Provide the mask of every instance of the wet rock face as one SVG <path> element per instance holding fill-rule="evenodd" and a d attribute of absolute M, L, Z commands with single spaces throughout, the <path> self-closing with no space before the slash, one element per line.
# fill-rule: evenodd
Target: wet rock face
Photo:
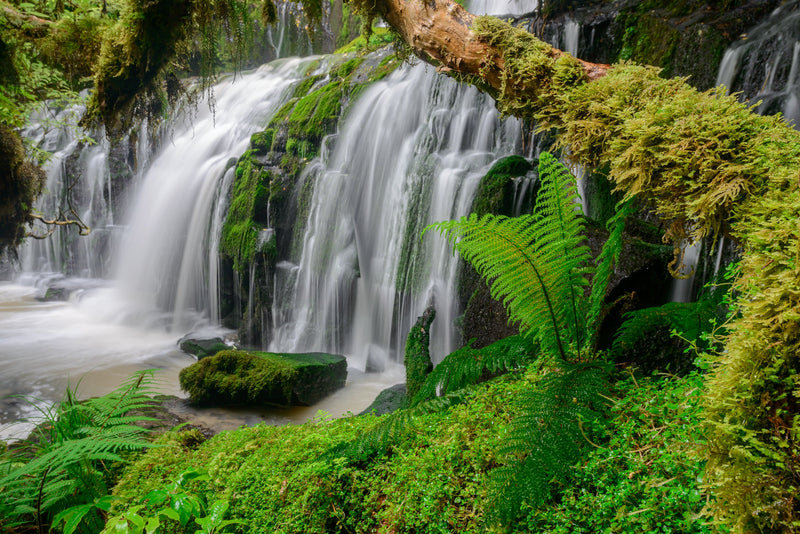
<path fill-rule="evenodd" d="M 668 2 L 619 0 L 604 2 L 552 0 L 544 3 L 543 11 L 547 16 L 522 19 L 518 22 L 557 47 L 565 48 L 567 24 L 572 24 L 572 38 L 578 49 L 571 52 L 588 61 L 610 64 L 620 60 L 628 60 L 664 68 L 664 77 L 689 76 L 689 83 L 702 90 L 713 88 L 725 48 L 779 5 L 777 0 L 748 0 L 714 3 L 695 2 L 691 0 L 675 0 Z"/>

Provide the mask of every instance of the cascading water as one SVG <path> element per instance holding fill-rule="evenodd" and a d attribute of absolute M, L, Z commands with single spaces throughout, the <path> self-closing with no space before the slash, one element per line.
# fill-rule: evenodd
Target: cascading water
<path fill-rule="evenodd" d="M 79 217 L 93 229 L 89 238 L 78 242 L 73 234 L 57 229 L 58 238 L 31 242 L 21 251 L 23 271 L 16 283 L 0 285 L 0 378 L 0 393 L 35 393 L 45 401 L 55 400 L 69 380 L 82 375 L 104 376 L 106 386 L 92 387 L 93 379 L 85 381 L 87 392 L 100 393 L 134 370 L 147 366 L 177 370 L 188 362 L 174 345 L 180 335 L 199 326 L 214 326 L 219 319 L 217 247 L 233 174 L 232 161 L 244 151 L 251 133 L 263 127 L 312 59 L 279 61 L 216 87 L 216 118 L 200 105 L 197 116 L 173 125 L 158 143 L 149 139 L 146 126 L 120 146 L 101 141 L 90 148 L 66 134 L 28 132 L 55 153 L 50 166 L 48 191 L 40 209 L 48 214 L 69 191 Z M 438 360 L 459 342 L 453 322 L 459 310 L 455 290 L 458 264 L 449 246 L 434 234 L 418 239 L 424 225 L 468 213 L 478 181 L 496 158 L 519 150 L 521 127 L 516 120 L 500 121 L 491 99 L 436 75 L 430 67 L 404 68 L 366 90 L 352 107 L 337 137 L 327 140 L 333 149 L 307 168 L 305 179 L 316 183 L 299 265 L 278 264 L 273 346 L 280 350 L 322 350 L 348 353 L 356 365 L 381 368 L 398 359 L 410 325 L 429 303 L 436 305 L 438 315 L 432 334 L 432 352 Z M 31 282 L 64 277 L 70 301 L 38 302 L 46 287 Z M 0 423 L 16 419 L 25 412 L 14 400 L 0 404 Z M 532 10 L 536 4 L 519 2 L 515 8 L 504 5 L 485 11 Z M 129 185 L 121 186 L 120 165 L 131 177 Z"/>
<path fill-rule="evenodd" d="M 28 244 L 21 251 L 22 265 L 37 272 L 22 272 L 16 284 L 0 284 L 0 396 L 15 393 L 33 394 L 45 401 L 56 401 L 69 381 L 88 374 L 95 378 L 83 382 L 88 393 L 99 393 L 104 387 L 91 385 L 98 379 L 109 389 L 134 370 L 149 367 L 169 368 L 174 383 L 178 369 L 192 361 L 175 349 L 179 335 L 199 326 L 214 327 L 217 285 L 217 256 L 214 247 L 225 212 L 226 192 L 232 178 L 230 162 L 245 150 L 251 134 L 261 128 L 288 96 L 291 85 L 299 79 L 314 58 L 275 61 L 257 71 L 215 86 L 216 117 L 201 103 L 196 117 L 176 123 L 146 169 L 140 169 L 129 188 L 130 208 L 116 214 L 111 199 L 113 189 L 104 142 L 78 152 L 76 138 L 51 133 L 44 146 L 56 152 L 50 163 L 51 195 L 63 195 L 63 183 L 72 183 L 62 170 L 71 167 L 82 177 L 72 188 L 73 198 L 85 222 L 93 225 L 92 235 L 120 237 L 81 256 L 80 251 L 97 243 L 66 237 Z M 62 279 L 74 291 L 67 302 L 37 302 L 31 298 L 45 291 L 31 282 L 64 278 L 64 274 L 106 278 Z M 25 415 L 25 405 L 7 397 L 0 401 L 0 425 Z M 45 195 L 41 209 L 47 210 L 53 201 Z M 0 427 L 0 440 L 14 432 Z M 76 159 L 77 165 L 62 165 L 67 159 Z"/>
<path fill-rule="evenodd" d="M 741 92 L 742 96 L 753 102 L 762 102 L 758 107 L 759 113 L 770 114 L 780 112 L 790 121 L 796 125 L 800 124 L 800 2 L 793 1 L 786 3 L 775 10 L 767 19 L 748 32 L 746 36 L 733 44 L 726 51 L 720 66 L 716 84 L 725 86 L 729 92 Z"/>
<path fill-rule="evenodd" d="M 474 90 L 438 76 L 429 67 L 402 68 L 385 81 L 373 85 L 359 98 L 346 118 L 329 157 L 311 168 L 315 186 L 300 265 L 282 264 L 279 278 L 294 289 L 279 288 L 275 294 L 293 294 L 289 302 L 277 301 L 274 316 L 281 319 L 270 349 L 281 351 L 332 351 L 352 355 L 352 363 L 363 368 L 382 369 L 401 355 L 408 329 L 429 304 L 435 304 L 438 313 L 432 331 L 431 350 L 435 360 L 444 357 L 460 340 L 453 327 L 457 311 L 456 287 L 458 262 L 442 239 L 430 233 L 422 243 L 419 233 L 426 224 L 467 214 L 480 178 L 494 159 L 517 150 L 522 129 L 517 121 L 500 122 L 492 102 Z"/>
<path fill-rule="evenodd" d="M 230 184 L 234 159 L 246 149 L 250 136 L 262 126 L 288 97 L 288 89 L 311 63 L 312 58 L 274 61 L 238 82 L 216 86 L 215 91 L 217 114 L 202 107 L 198 116 L 185 122 L 179 134 L 177 126 L 168 146 L 150 167 L 133 203 L 127 231 L 119 249 L 116 265 L 116 287 L 122 304 L 116 313 L 153 319 L 159 310 L 166 312 L 164 326 L 174 332 L 187 332 L 217 313 L 213 306 L 219 291 L 216 254 L 209 254 L 211 240 L 217 240 L 224 211 L 218 205 L 226 200 L 227 191 L 220 188 L 223 178 Z"/>

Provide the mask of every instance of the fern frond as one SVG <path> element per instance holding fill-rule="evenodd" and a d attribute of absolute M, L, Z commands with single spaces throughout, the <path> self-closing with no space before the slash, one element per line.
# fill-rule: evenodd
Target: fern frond
<path fill-rule="evenodd" d="M 586 321 L 588 328 L 589 336 L 587 340 L 587 350 L 592 351 L 596 348 L 597 338 L 606 295 L 610 279 L 619 260 L 619 256 L 622 248 L 622 239 L 626 220 L 634 211 L 633 198 L 617 203 L 615 214 L 608 220 L 607 227 L 609 234 L 608 238 L 604 244 L 598 257 L 590 294 Z"/>
<path fill-rule="evenodd" d="M 444 221 L 425 227 L 440 232 L 489 284 L 492 297 L 503 302 L 511 321 L 519 323 L 521 333 L 538 341 L 544 351 L 556 354 L 566 360 L 568 350 L 578 349 L 576 342 L 585 330 L 583 288 L 587 283 L 586 278 L 589 251 L 583 242 L 583 223 L 578 208 L 578 197 L 572 178 L 563 166 L 545 152 L 540 159 L 540 178 L 542 182 L 534 214 L 513 218 L 488 214 L 480 218 L 474 215 L 455 221 Z"/>
<path fill-rule="evenodd" d="M 646 333 L 657 327 L 663 327 L 670 331 L 678 332 L 680 336 L 689 342 L 695 342 L 700 340 L 701 334 L 712 330 L 712 322 L 718 318 L 720 302 L 725 293 L 721 292 L 711 292 L 709 297 L 691 303 L 670 302 L 660 306 L 641 309 L 630 312 L 625 315 L 625 321 L 618 331 L 612 347 L 612 353 L 618 354 L 633 347 L 642 337 Z"/>
<path fill-rule="evenodd" d="M 569 316 L 564 326 L 570 329 L 569 339 L 575 342 L 577 350 L 582 348 L 586 328 L 583 292 L 583 286 L 587 285 L 585 264 L 590 260 L 589 248 L 584 244 L 584 224 L 575 180 L 568 169 L 551 154 L 544 151 L 539 158 L 538 172 L 542 185 L 537 197 L 534 212 L 537 227 L 535 245 L 542 255 L 549 261 L 557 262 L 561 259 L 573 258 L 575 265 L 568 265 L 562 275 L 564 279 L 555 279 L 554 283 L 563 285 L 562 298 L 566 298 L 565 313 Z"/>
<path fill-rule="evenodd" d="M 433 399 L 438 395 L 446 395 L 479 382 L 483 377 L 523 367 L 535 360 L 538 355 L 538 347 L 528 339 L 522 336 L 512 336 L 498 341 L 484 348 L 476 349 L 471 347 L 471 343 L 446 356 L 426 378 L 418 393 L 410 401 L 409 406 L 414 407 L 429 399 Z"/>
<path fill-rule="evenodd" d="M 35 439 L 23 453 L 12 451 L 0 457 L 0 517 L 7 516 L 8 524 L 19 524 L 32 521 L 41 522 L 42 517 L 51 518 L 62 509 L 82 501 L 90 502 L 108 492 L 103 476 L 104 463 L 121 460 L 120 452 L 140 449 L 152 446 L 146 439 L 147 430 L 132 423 L 153 418 L 131 415 L 130 411 L 152 406 L 151 394 L 154 381 L 152 370 L 137 373 L 111 394 L 79 402 L 73 388 L 68 388 L 63 401 L 55 406 L 41 409 L 46 418 L 37 426 Z"/>
<path fill-rule="evenodd" d="M 591 364 L 570 364 L 560 362 L 558 367 L 540 378 L 536 384 L 516 400 L 520 414 L 512 432 L 500 452 L 509 458 L 509 464 L 492 472 L 491 479 L 494 501 L 491 508 L 494 519 L 506 523 L 514 519 L 524 506 L 534 507 L 542 503 L 551 495 L 553 482 L 564 483 L 568 478 L 571 470 L 580 459 L 583 451 L 588 443 L 585 429 L 601 416 L 603 409 L 603 395 L 607 390 L 608 371 L 605 366 L 596 362 Z"/>

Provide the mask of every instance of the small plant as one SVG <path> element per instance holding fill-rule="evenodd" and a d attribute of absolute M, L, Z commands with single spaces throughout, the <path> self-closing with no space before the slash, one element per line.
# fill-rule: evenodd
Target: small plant
<path fill-rule="evenodd" d="M 229 507 L 228 501 L 219 499 L 208 505 L 204 496 L 193 492 L 186 486 L 188 482 L 209 480 L 209 476 L 205 471 L 189 468 L 181 473 L 176 480 L 162 488 L 150 491 L 143 499 L 141 503 L 110 519 L 101 533 L 115 533 L 146 534 L 169 531 L 173 532 L 188 531 L 192 519 L 199 526 L 200 530 L 189 530 L 194 533 L 210 534 L 224 532 L 228 526 L 243 523 L 240 521 L 224 519 Z"/>

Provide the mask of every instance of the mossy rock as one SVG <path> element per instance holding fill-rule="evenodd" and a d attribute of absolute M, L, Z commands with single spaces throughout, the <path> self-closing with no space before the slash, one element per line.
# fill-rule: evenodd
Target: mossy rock
<path fill-rule="evenodd" d="M 490 213 L 513 216 L 513 201 L 512 178 L 524 176 L 534 168 L 530 161 L 519 155 L 513 155 L 501 159 L 496 162 L 482 179 L 475 196 L 472 207 L 472 212 L 480 216 Z"/>
<path fill-rule="evenodd" d="M 202 360 L 182 370 L 179 375 L 181 387 L 188 392 L 193 403 L 201 405 L 300 406 L 311 405 L 344 386 L 347 374 L 347 363 L 344 356 L 324 353 L 286 354 L 225 350 Z"/>
<path fill-rule="evenodd" d="M 231 346 L 225 344 L 223 340 L 219 337 L 200 339 L 196 339 L 185 336 L 178 341 L 179 348 L 186 353 L 194 356 L 199 360 L 213 356 L 218 353 L 225 350 L 230 350 Z"/>
<path fill-rule="evenodd" d="M 373 402 L 364 410 L 357 415 L 373 414 L 378 416 L 391 413 L 401 408 L 405 405 L 407 399 L 406 388 L 405 384 L 396 384 L 380 392 Z"/>

